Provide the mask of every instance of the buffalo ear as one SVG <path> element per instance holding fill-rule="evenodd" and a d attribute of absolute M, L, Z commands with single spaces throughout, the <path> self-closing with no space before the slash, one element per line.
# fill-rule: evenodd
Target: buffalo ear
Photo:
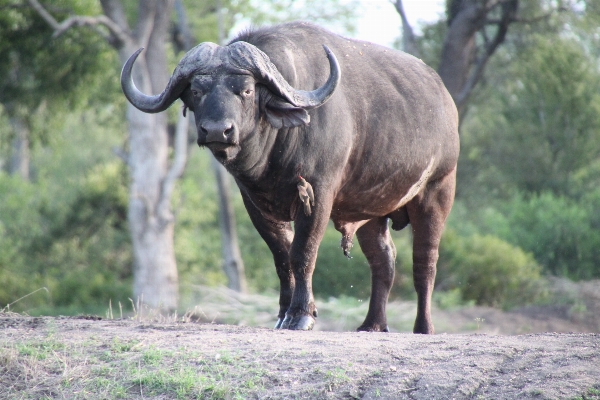
<path fill-rule="evenodd" d="M 189 84 L 188 87 L 184 90 L 180 96 L 180 99 L 184 102 L 183 113 L 184 118 L 186 115 L 186 110 L 188 109 L 193 112 L 194 112 L 193 104 L 193 96 Z"/>
<path fill-rule="evenodd" d="M 308 125 L 310 121 L 310 117 L 307 111 L 301 107 L 297 107 L 276 96 L 271 96 L 269 100 L 266 103 L 264 109 L 267 119 L 272 126 L 278 129 L 283 127 L 288 128 L 296 127 L 306 125 Z"/>

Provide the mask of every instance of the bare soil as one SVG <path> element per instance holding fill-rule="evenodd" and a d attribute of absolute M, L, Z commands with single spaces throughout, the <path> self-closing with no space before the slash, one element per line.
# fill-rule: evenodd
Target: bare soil
<path fill-rule="evenodd" d="M 502 335 L 486 333 L 441 333 L 429 336 L 406 333 L 365 333 L 322 331 L 298 332 L 210 323 L 174 322 L 145 322 L 133 319 L 110 320 L 93 317 L 28 317 L 6 313 L 0 315 L 0 398 L 85 398 L 170 399 L 174 398 L 349 399 L 600 399 L 600 335 L 596 333 L 541 333 L 518 335 Z M 526 320 L 529 331 L 538 324 L 523 310 L 511 315 L 495 310 L 475 307 L 453 313 L 435 311 L 439 319 L 472 320 L 473 315 L 481 315 L 479 330 L 502 331 L 502 322 L 495 329 L 493 320 L 502 316 L 510 322 L 520 318 Z M 563 319 L 563 323 L 584 331 L 592 328 Z M 552 316 L 541 324 L 559 323 L 559 316 Z"/>

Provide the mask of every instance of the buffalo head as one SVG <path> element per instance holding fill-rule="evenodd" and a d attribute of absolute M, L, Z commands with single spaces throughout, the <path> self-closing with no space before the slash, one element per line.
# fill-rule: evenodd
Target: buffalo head
<path fill-rule="evenodd" d="M 133 64 L 143 48 L 136 51 L 125 63 L 121 76 L 121 85 L 125 95 L 132 105 L 144 112 L 153 113 L 164 111 L 179 97 L 184 103 L 184 114 L 187 107 L 194 112 L 198 134 L 198 145 L 209 147 L 221 161 L 232 160 L 239 151 L 241 142 L 255 131 L 260 119 L 264 117 L 274 128 L 288 128 L 308 124 L 310 119 L 307 110 L 323 105 L 332 95 L 340 80 L 340 67 L 332 52 L 324 45 L 330 68 L 330 76 L 323 86 L 312 91 L 295 90 L 284 78 L 266 54 L 251 44 L 239 41 L 224 46 L 208 43 L 203 43 L 190 50 L 178 64 L 165 90 L 159 95 L 151 96 L 140 93 L 131 78 Z"/>

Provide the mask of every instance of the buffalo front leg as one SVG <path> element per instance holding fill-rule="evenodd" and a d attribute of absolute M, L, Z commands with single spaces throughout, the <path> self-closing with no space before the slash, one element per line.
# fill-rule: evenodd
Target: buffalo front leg
<path fill-rule="evenodd" d="M 390 291 L 393 283 L 395 268 L 396 249 L 389 232 L 388 225 L 388 220 L 385 216 L 370 221 L 357 231 L 357 237 L 362 250 L 368 260 L 371 271 L 371 294 L 368 313 L 363 323 L 357 330 L 363 331 L 388 332 L 386 313 L 386 307 Z"/>
<path fill-rule="evenodd" d="M 272 253 L 276 270 L 280 283 L 280 289 L 278 319 L 274 328 L 281 329 L 286 312 L 290 306 L 295 284 L 290 262 L 289 253 L 294 235 L 290 222 L 277 222 L 264 217 L 249 199 L 242 193 L 242 197 L 251 220 L 256 229 L 267 245 Z"/>
<path fill-rule="evenodd" d="M 417 293 L 417 314 L 413 330 L 414 333 L 433 334 L 434 330 L 431 315 L 431 301 L 435 280 L 437 263 L 439 251 L 439 246 L 446 219 L 452 207 L 455 189 L 455 169 L 450 174 L 436 181 L 429 182 L 423 191 L 407 204 L 407 209 L 413 232 L 413 274 L 414 286 Z"/>
<path fill-rule="evenodd" d="M 294 278 L 295 286 L 290 306 L 286 313 L 282 328 L 294 330 L 312 330 L 317 314 L 312 288 L 312 278 L 316 262 L 319 245 L 325 232 L 331 210 L 331 200 L 322 191 L 310 216 L 298 211 L 295 221 L 295 233 L 290 252 L 290 261 Z"/>

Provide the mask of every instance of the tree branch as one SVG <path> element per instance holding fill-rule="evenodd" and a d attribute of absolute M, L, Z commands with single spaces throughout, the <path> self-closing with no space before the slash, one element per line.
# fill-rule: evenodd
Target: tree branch
<path fill-rule="evenodd" d="M 131 31 L 129 27 L 124 9 L 120 0 L 100 0 L 100 1 L 104 14 L 118 25 L 123 30 L 127 32 Z"/>
<path fill-rule="evenodd" d="M 93 26 L 102 25 L 108 28 L 111 33 L 116 37 L 121 44 L 126 42 L 130 37 L 124 32 L 110 19 L 103 15 L 94 17 L 88 16 L 76 16 L 70 17 L 63 21 L 55 31 L 52 37 L 57 37 L 73 26 Z"/>
<path fill-rule="evenodd" d="M 154 29 L 155 18 L 156 12 L 156 6 L 155 2 L 146 2 L 140 1 L 139 6 L 138 19 L 137 24 L 135 28 L 134 35 L 137 40 L 144 48 L 149 41 L 151 36 Z"/>
<path fill-rule="evenodd" d="M 54 30 L 52 37 L 55 38 L 59 36 L 73 26 L 96 26 L 101 25 L 106 27 L 112 35 L 114 35 L 121 44 L 127 42 L 130 38 L 129 34 L 111 19 L 104 15 L 100 15 L 95 17 L 89 16 L 73 16 L 66 19 L 60 23 L 36 0 L 26 0 L 29 4 Z M 101 32 L 100 33 L 108 40 L 107 36 Z"/>
<path fill-rule="evenodd" d="M 518 3 L 518 0 L 509 0 L 505 1 L 499 1 L 494 4 L 502 6 L 502 16 L 496 25 L 498 26 L 496 33 L 491 41 L 488 39 L 484 27 L 481 32 L 484 39 L 484 45 L 483 52 L 473 63 L 472 71 L 458 95 L 454 98 L 458 107 L 461 108 L 467 100 L 474 88 L 480 80 L 486 65 L 490 58 L 494 53 L 499 45 L 505 40 L 509 25 L 515 21 Z"/>
<path fill-rule="evenodd" d="M 175 131 L 174 144 L 174 158 L 170 168 L 162 183 L 161 191 L 161 195 L 157 205 L 158 215 L 164 220 L 172 220 L 173 216 L 170 209 L 170 201 L 175 184 L 178 178 L 183 174 L 187 161 L 188 129 L 190 116 L 186 117 L 180 113 Z"/>
<path fill-rule="evenodd" d="M 558 13 L 570 10 L 566 6 L 561 6 L 552 10 L 547 13 L 529 18 L 523 18 L 515 17 L 511 18 L 509 22 L 514 23 L 536 23 L 547 19 L 551 17 L 554 13 Z M 487 19 L 485 23 L 488 25 L 495 25 L 501 23 L 503 19 Z"/>
<path fill-rule="evenodd" d="M 36 0 L 27 0 L 30 6 L 36 11 L 37 11 L 40 16 L 55 30 L 59 29 L 60 24 L 53 18 L 51 14 L 47 12 L 43 6 Z"/>
<path fill-rule="evenodd" d="M 193 36 L 189 28 L 187 21 L 185 10 L 183 4 L 181 0 L 175 0 L 174 7 L 176 11 L 177 15 L 177 21 L 175 25 L 176 29 L 174 40 L 175 43 L 178 48 L 178 51 L 186 52 L 190 50 L 194 45 L 194 41 Z"/>
<path fill-rule="evenodd" d="M 420 58 L 420 52 L 417 45 L 416 37 L 412 28 L 407 18 L 403 5 L 402 0 L 396 0 L 392 2 L 401 18 L 402 22 L 403 51 L 412 55 L 416 57 Z"/>

